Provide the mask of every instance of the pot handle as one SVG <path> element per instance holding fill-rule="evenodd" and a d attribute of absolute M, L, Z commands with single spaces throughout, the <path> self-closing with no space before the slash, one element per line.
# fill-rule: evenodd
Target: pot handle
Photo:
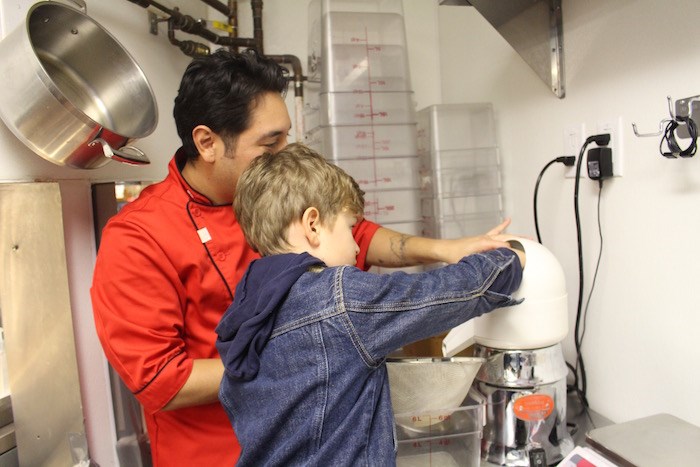
<path fill-rule="evenodd" d="M 118 150 L 111 147 L 108 142 L 101 138 L 96 138 L 88 144 L 92 146 L 97 143 L 101 143 L 103 152 L 106 157 L 116 161 L 132 165 L 145 165 L 150 164 L 150 161 L 144 152 L 133 146 L 124 146 Z"/>

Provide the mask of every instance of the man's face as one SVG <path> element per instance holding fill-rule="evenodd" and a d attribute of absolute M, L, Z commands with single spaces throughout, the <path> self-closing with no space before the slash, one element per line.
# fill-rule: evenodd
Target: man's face
<path fill-rule="evenodd" d="M 288 134 L 291 128 L 291 123 L 285 102 L 281 95 L 272 92 L 263 95 L 258 99 L 257 106 L 252 110 L 250 127 L 239 135 L 232 148 L 228 148 L 224 157 L 228 160 L 226 165 L 228 166 L 227 173 L 223 174 L 226 179 L 225 183 L 231 183 L 232 194 L 235 189 L 235 185 L 240 176 L 253 159 L 265 153 L 276 153 L 286 146 Z"/>

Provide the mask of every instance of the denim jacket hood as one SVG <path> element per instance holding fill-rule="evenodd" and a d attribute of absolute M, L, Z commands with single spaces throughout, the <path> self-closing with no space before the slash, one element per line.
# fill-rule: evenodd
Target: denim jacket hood
<path fill-rule="evenodd" d="M 260 355 L 270 336 L 274 321 L 274 314 L 300 276 L 312 266 L 325 264 L 307 253 L 301 254 L 283 254 L 266 257 L 264 261 L 259 259 L 252 262 L 236 289 L 234 300 L 225 313 L 216 329 L 218 335 L 216 346 L 223 361 L 225 370 L 231 377 L 243 380 L 250 380 L 258 374 Z"/>

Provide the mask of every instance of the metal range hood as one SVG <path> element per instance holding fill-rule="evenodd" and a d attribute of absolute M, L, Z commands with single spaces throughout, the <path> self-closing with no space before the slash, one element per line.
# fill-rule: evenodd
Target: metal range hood
<path fill-rule="evenodd" d="M 565 95 L 565 90 L 563 70 L 563 44 L 561 0 L 440 0 L 440 5 L 451 5 L 472 6 L 490 23 L 549 87 L 556 96 L 562 99 Z"/>

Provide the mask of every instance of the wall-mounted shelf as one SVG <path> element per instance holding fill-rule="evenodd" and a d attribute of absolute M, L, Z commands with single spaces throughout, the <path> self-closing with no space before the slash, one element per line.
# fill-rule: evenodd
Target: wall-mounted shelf
<path fill-rule="evenodd" d="M 454 5 L 473 6 L 504 38 L 547 85 L 557 97 L 561 98 L 565 96 L 563 53 L 562 9 L 560 0 L 511 0 L 505 1 L 483 0 L 441 0 L 439 5 Z"/>

